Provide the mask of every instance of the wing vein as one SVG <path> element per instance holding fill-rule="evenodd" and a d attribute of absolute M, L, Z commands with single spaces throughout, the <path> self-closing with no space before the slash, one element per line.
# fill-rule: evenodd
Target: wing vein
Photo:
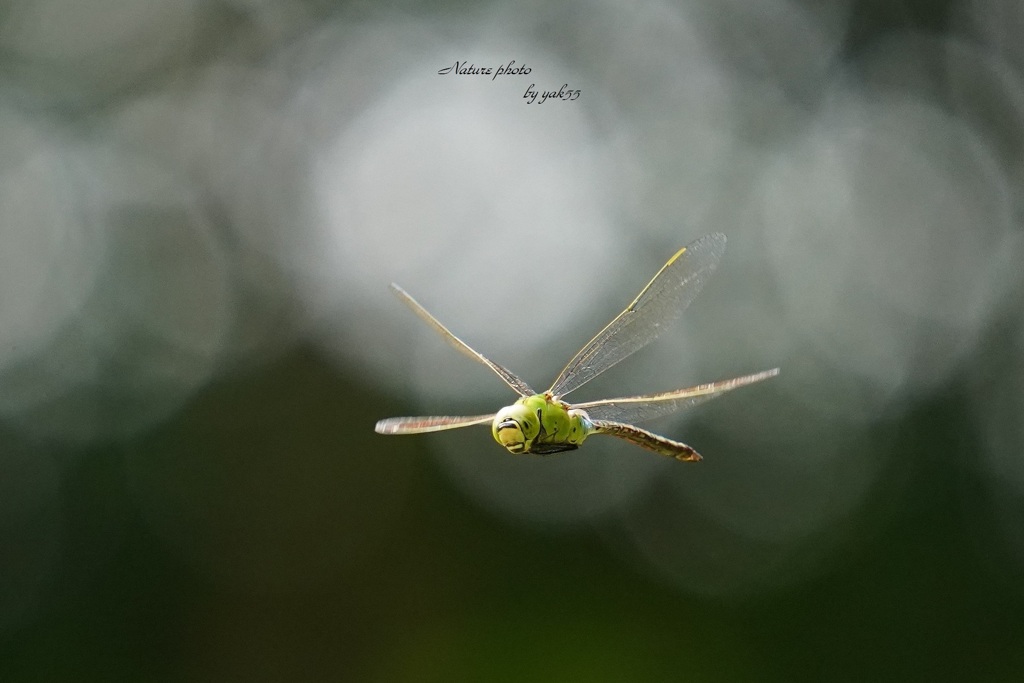
<path fill-rule="evenodd" d="M 494 413 L 486 415 L 468 416 L 436 416 L 414 417 L 398 417 L 383 419 L 376 423 L 375 431 L 380 434 L 414 434 L 440 431 L 487 423 L 493 420 Z"/>
<path fill-rule="evenodd" d="M 726 246 L 726 237 L 719 232 L 701 238 L 681 249 L 663 266 L 632 303 L 599 332 L 570 360 L 549 389 L 550 394 L 562 397 L 586 383 L 650 343 L 671 322 L 678 318 L 700 291 L 720 260 Z"/>
<path fill-rule="evenodd" d="M 529 396 L 535 393 L 524 380 L 502 366 L 490 360 L 475 350 L 455 335 L 403 289 L 398 285 L 392 282 L 391 289 L 409 308 L 432 327 L 454 348 L 465 355 L 487 366 L 493 371 L 510 387 L 522 396 Z"/>
<path fill-rule="evenodd" d="M 779 372 L 778 367 L 770 370 L 739 377 L 662 393 L 600 400 L 577 404 L 573 404 L 572 408 L 585 410 L 591 419 L 627 423 L 639 422 L 670 414 L 717 397 L 731 390 L 758 382 L 776 376 Z"/>

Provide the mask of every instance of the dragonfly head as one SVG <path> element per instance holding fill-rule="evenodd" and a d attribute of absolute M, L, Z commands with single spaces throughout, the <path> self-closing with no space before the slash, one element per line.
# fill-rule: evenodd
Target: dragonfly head
<path fill-rule="evenodd" d="M 529 452 L 534 441 L 540 432 L 541 422 L 539 412 L 521 401 L 502 409 L 496 414 L 492 423 L 492 432 L 495 440 L 512 453 L 517 454 Z"/>

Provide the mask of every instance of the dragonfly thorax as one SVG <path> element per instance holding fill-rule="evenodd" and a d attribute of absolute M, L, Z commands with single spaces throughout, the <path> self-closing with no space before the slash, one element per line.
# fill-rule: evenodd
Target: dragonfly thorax
<path fill-rule="evenodd" d="M 492 432 L 496 440 L 513 454 L 548 454 L 576 449 L 593 429 L 584 411 L 571 409 L 567 404 L 546 394 L 536 394 L 521 398 L 514 404 L 499 410 L 492 421 Z"/>

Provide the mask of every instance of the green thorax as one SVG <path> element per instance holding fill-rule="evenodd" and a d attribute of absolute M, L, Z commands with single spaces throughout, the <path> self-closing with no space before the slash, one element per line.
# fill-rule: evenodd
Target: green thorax
<path fill-rule="evenodd" d="M 495 439 L 512 453 L 550 454 L 578 448 L 593 428 L 585 412 L 581 410 L 572 409 L 569 405 L 546 394 L 537 394 L 521 398 L 516 403 L 501 410 L 495 415 L 492 425 L 492 432 Z"/>

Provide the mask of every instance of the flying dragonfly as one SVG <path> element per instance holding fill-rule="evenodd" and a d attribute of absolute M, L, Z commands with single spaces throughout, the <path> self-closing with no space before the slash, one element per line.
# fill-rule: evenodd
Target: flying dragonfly
<path fill-rule="evenodd" d="M 379 420 L 374 430 L 381 434 L 413 434 L 439 431 L 489 423 L 495 440 L 513 454 L 550 454 L 577 449 L 591 434 L 607 434 L 680 461 L 701 461 L 700 453 L 688 445 L 647 431 L 634 424 L 690 407 L 731 390 L 777 376 L 779 368 L 734 378 L 667 392 L 570 404 L 564 397 L 647 345 L 691 303 L 717 266 L 725 250 L 726 236 L 718 232 L 698 239 L 673 255 L 628 307 L 591 339 L 568 363 L 545 393 L 536 393 L 520 377 L 476 351 L 451 332 L 397 284 L 390 285 L 395 294 L 457 350 L 492 369 L 520 398 L 513 404 L 491 414 L 471 416 L 398 417 Z"/>

